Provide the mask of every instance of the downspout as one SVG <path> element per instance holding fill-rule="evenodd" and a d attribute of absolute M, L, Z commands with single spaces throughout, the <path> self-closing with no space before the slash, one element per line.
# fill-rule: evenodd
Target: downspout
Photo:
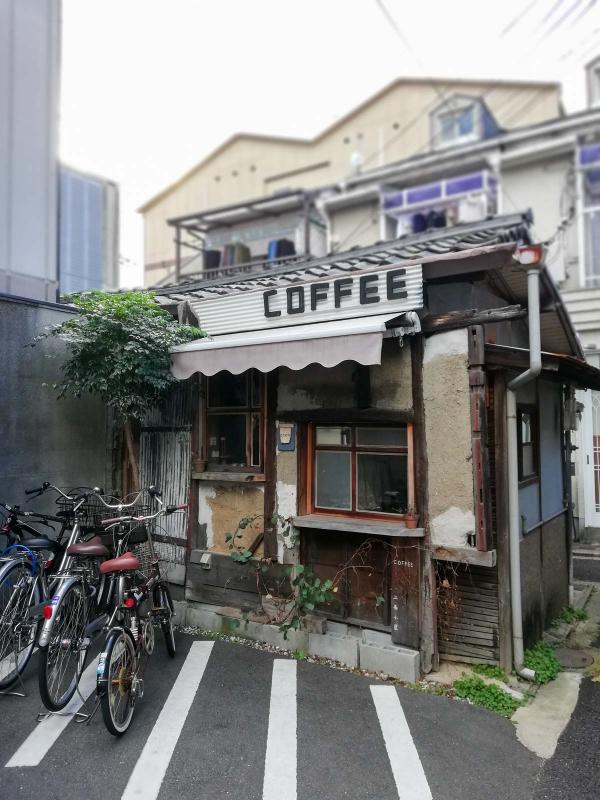
<path fill-rule="evenodd" d="M 528 311 L 530 364 L 528 369 L 508 383 L 506 398 L 506 410 L 508 461 L 509 533 L 511 607 L 513 651 L 513 661 L 516 673 L 531 682 L 535 677 L 535 671 L 524 667 L 524 653 L 522 615 L 521 572 L 520 547 L 521 530 L 519 500 L 518 456 L 517 439 L 517 413 L 516 390 L 539 377 L 542 368 L 541 355 L 539 271 L 538 263 L 541 258 L 541 248 L 523 248 L 519 254 L 524 256 L 523 262 L 527 263 L 533 254 L 536 254 L 535 266 L 530 266 L 527 270 Z"/>

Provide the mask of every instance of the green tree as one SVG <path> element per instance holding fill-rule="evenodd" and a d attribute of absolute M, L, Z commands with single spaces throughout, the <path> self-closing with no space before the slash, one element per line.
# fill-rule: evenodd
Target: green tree
<path fill-rule="evenodd" d="M 60 398 L 69 395 L 79 397 L 86 392 L 95 395 L 116 411 L 122 420 L 130 459 L 136 481 L 139 477 L 133 442 L 132 419 L 141 420 L 147 412 L 161 402 L 176 381 L 170 373 L 170 350 L 173 346 L 204 337 L 205 333 L 199 328 L 180 324 L 167 312 L 157 305 L 152 292 L 136 291 L 114 294 L 94 290 L 89 292 L 70 296 L 69 301 L 79 310 L 79 315 L 50 328 L 35 338 L 33 345 L 49 336 L 61 338 L 66 344 L 70 355 L 62 366 L 62 379 L 54 384 Z"/>

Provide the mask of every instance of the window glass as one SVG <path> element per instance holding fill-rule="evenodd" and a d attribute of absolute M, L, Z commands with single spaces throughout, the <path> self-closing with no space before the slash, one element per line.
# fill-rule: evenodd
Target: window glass
<path fill-rule="evenodd" d="M 217 464 L 242 466 L 247 463 L 246 448 L 246 422 L 247 418 L 245 414 L 219 414 L 217 415 L 209 415 L 207 421 L 208 461 Z"/>
<path fill-rule="evenodd" d="M 530 477 L 536 474 L 534 452 L 534 447 L 531 445 L 524 445 L 522 449 L 522 478 Z"/>
<path fill-rule="evenodd" d="M 352 494 L 351 483 L 352 479 L 351 458 L 351 452 L 322 450 L 316 452 L 315 465 L 315 505 L 321 508 L 351 510 L 352 506 Z"/>
<path fill-rule="evenodd" d="M 218 408 L 242 407 L 247 405 L 247 374 L 234 375 L 228 372 L 221 372 L 218 375 L 208 379 L 208 408 Z"/>
<path fill-rule="evenodd" d="M 261 437 L 260 414 L 254 413 L 252 416 L 252 442 L 251 465 L 254 466 L 260 466 Z"/>
<path fill-rule="evenodd" d="M 367 511 L 391 514 L 406 514 L 408 501 L 407 473 L 407 454 L 375 453 L 366 453 L 358 452 L 356 456 L 357 474 L 357 489 L 356 508 L 360 511 Z"/>
<path fill-rule="evenodd" d="M 398 428 L 364 428 L 360 427 L 356 429 L 356 442 L 357 446 L 394 447 L 406 447 L 407 443 L 407 438 L 406 427 Z"/>
<path fill-rule="evenodd" d="M 521 440 L 523 444 L 527 444 L 532 442 L 532 421 L 531 414 L 527 412 L 521 412 Z"/>
<path fill-rule="evenodd" d="M 458 113 L 458 130 L 457 135 L 462 136 L 468 135 L 472 133 L 474 129 L 473 110 L 472 108 L 467 108 Z"/>
<path fill-rule="evenodd" d="M 347 427 L 318 426 L 316 430 L 316 444 L 319 446 L 351 446 L 351 429 Z"/>

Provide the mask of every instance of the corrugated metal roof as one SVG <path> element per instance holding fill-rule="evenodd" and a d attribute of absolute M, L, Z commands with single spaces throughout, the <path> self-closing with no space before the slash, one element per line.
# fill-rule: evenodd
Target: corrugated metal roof
<path fill-rule="evenodd" d="M 260 270 L 252 274 L 225 275 L 217 280 L 189 282 L 171 287 L 160 287 L 156 300 L 162 305 L 172 307 L 185 301 L 200 314 L 203 301 L 243 294 L 250 291 L 271 288 L 276 289 L 321 278 L 333 278 L 400 263 L 404 265 L 452 260 L 455 253 L 457 258 L 468 258 L 504 249 L 508 243 L 531 244 L 530 229 L 531 217 L 529 213 L 493 217 L 477 223 L 430 231 L 363 248 L 356 248 L 322 258 L 311 258 L 270 269 L 267 263 L 260 265 Z M 542 345 L 545 350 L 558 353 L 568 353 L 583 358 L 581 345 L 558 290 L 546 268 L 540 269 L 541 301 L 541 325 Z M 501 268 L 496 260 L 491 259 L 488 267 L 484 266 L 488 280 L 496 287 L 498 294 L 512 303 L 527 305 L 527 283 L 526 268 L 503 259 Z"/>

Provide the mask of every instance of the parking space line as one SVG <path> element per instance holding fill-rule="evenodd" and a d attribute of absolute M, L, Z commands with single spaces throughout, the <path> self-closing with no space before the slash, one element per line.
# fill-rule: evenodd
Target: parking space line
<path fill-rule="evenodd" d="M 94 691 L 96 686 L 96 659 L 94 659 L 83 672 L 79 684 L 79 690 L 81 698 L 77 692 L 60 715 L 52 714 L 39 722 L 34 730 L 5 765 L 7 767 L 29 767 L 38 765 L 73 718 L 73 716 L 81 707 Z"/>
<path fill-rule="evenodd" d="M 147 800 L 153 800 L 157 797 L 177 742 L 207 665 L 214 643 L 210 641 L 193 641 L 184 663 L 150 734 L 135 766 L 122 796 L 122 800 L 133 800 L 138 797 Z"/>
<path fill-rule="evenodd" d="M 387 752 L 400 800 L 432 800 L 432 794 L 428 783 L 395 687 L 388 685 L 372 685 L 370 689 L 382 732 Z"/>
<path fill-rule="evenodd" d="M 285 659 L 274 659 L 273 666 L 268 731 L 263 790 L 263 800 L 296 800 L 297 792 L 297 661 Z"/>

